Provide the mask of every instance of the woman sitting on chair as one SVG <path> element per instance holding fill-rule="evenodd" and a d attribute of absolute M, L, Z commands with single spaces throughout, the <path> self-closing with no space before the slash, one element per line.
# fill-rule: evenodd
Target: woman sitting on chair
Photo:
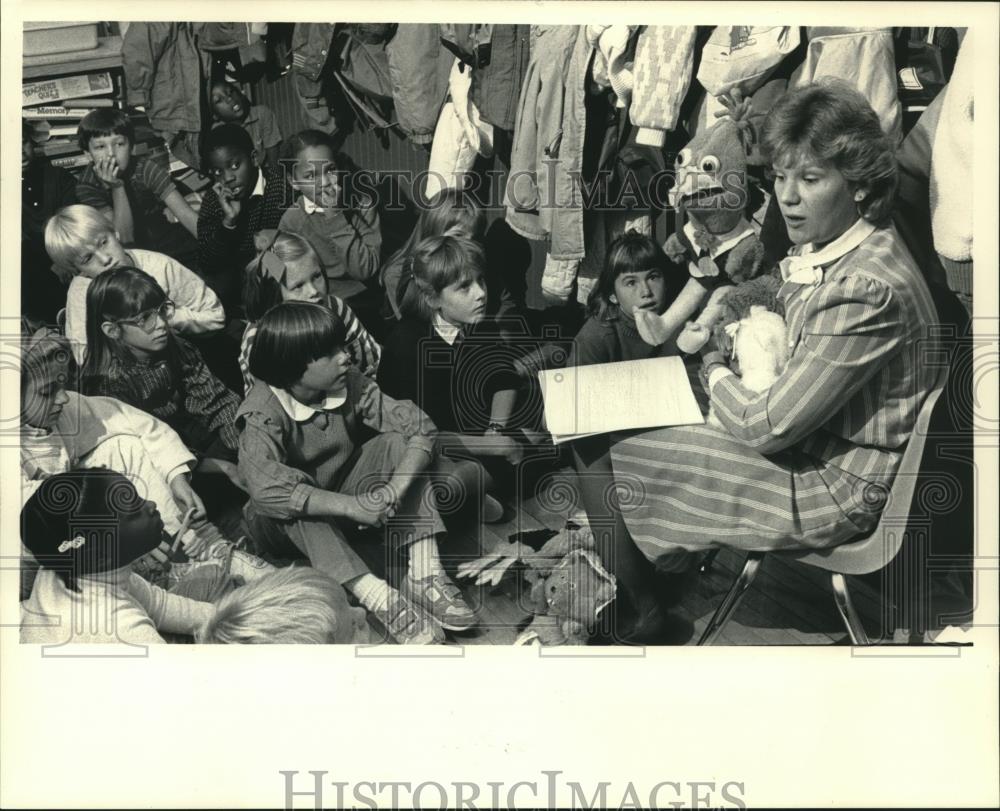
<path fill-rule="evenodd" d="M 683 567 L 684 553 L 723 546 L 749 551 L 831 547 L 875 528 L 919 410 L 937 375 L 930 361 L 936 344 L 932 334 L 937 317 L 927 284 L 889 219 L 898 177 L 893 149 L 866 98 L 842 83 L 812 84 L 789 92 L 773 109 L 763 128 L 762 147 L 774 170 L 774 192 L 794 247 L 780 265 L 783 283 L 778 294 L 785 308 L 790 360 L 770 389 L 757 394 L 744 387 L 717 351 L 703 357 L 702 378 L 724 431 L 709 425 L 667 428 L 613 438 L 611 456 L 616 481 L 638 494 L 623 516 L 631 538 L 644 555 L 669 569 Z"/>

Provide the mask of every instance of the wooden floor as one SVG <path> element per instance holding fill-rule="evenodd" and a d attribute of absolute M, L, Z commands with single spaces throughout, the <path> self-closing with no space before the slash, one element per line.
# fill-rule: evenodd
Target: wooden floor
<path fill-rule="evenodd" d="M 756 580 L 716 643 L 731 645 L 816 645 L 847 644 L 847 637 L 833 600 L 828 577 L 816 570 L 783 559 L 767 557 Z M 440 549 L 446 569 L 452 574 L 459 563 L 487 554 L 498 544 L 520 539 L 537 544 L 564 527 L 570 515 L 578 522 L 585 520 L 571 496 L 576 492 L 574 470 L 564 467 L 541 477 L 530 498 L 512 498 L 507 505 L 507 520 L 498 524 L 476 526 L 473 521 L 449 521 L 450 535 Z M 450 636 L 455 643 L 467 645 L 510 645 L 532 616 L 527 584 L 515 568 L 496 587 L 469 585 L 459 581 L 468 602 L 478 609 L 482 621 L 475 630 Z M 744 556 L 731 550 L 721 550 L 708 571 L 691 573 L 671 609 L 674 623 L 662 644 L 671 645 L 695 644 L 741 568 Z M 853 577 L 849 582 L 855 604 L 872 639 L 880 638 L 882 600 L 873 585 Z M 386 570 L 382 544 L 362 544 L 357 550 L 375 572 Z M 240 535 L 238 512 L 231 503 L 217 521 L 229 537 Z M 396 580 L 402 572 L 389 566 L 388 579 Z M 670 588 L 677 588 L 676 578 L 672 578 Z"/>
<path fill-rule="evenodd" d="M 847 636 L 834 603 L 828 577 L 815 570 L 777 558 L 766 558 L 754 583 L 716 644 L 736 645 L 824 645 L 845 643 Z M 506 523 L 482 526 L 478 541 L 484 549 L 523 533 L 541 529 L 560 530 L 572 514 L 577 521 L 583 520 L 576 505 L 565 497 L 575 492 L 575 472 L 565 468 L 543 479 L 536 495 L 511 505 L 513 518 Z M 695 644 L 743 565 L 743 554 L 722 549 L 707 572 L 691 574 L 673 610 L 677 627 L 664 644 Z M 510 574 L 498 588 L 464 587 L 468 599 L 480 608 L 483 628 L 460 637 L 463 644 L 512 644 L 519 626 L 531 617 L 525 588 Z M 882 625 L 880 595 L 866 583 L 850 581 L 856 607 L 873 637 Z M 460 555 L 462 551 L 450 548 L 446 551 Z"/>

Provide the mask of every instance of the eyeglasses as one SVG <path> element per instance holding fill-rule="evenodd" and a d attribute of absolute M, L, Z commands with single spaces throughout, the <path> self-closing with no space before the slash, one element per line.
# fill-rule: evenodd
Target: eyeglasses
<path fill-rule="evenodd" d="M 157 307 L 142 312 L 133 318 L 121 319 L 115 322 L 120 325 L 131 325 L 139 328 L 146 333 L 150 333 L 155 329 L 158 319 L 161 318 L 168 323 L 175 313 L 176 309 L 174 302 L 168 299 L 166 300 Z"/>

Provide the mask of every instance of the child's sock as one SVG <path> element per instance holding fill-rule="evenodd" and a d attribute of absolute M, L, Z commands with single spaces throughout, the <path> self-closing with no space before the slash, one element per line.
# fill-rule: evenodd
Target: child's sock
<path fill-rule="evenodd" d="M 387 582 L 368 572 L 344 584 L 347 589 L 356 597 L 364 608 L 370 612 L 382 610 L 387 606 L 391 592 L 391 588 Z"/>
<path fill-rule="evenodd" d="M 413 543 L 410 547 L 409 573 L 412 578 L 419 580 L 444 571 L 438 555 L 437 540 L 432 537 L 427 537 Z"/>

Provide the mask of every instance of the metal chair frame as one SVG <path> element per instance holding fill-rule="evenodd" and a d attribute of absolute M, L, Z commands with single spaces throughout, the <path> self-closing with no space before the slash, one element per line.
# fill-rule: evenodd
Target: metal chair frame
<path fill-rule="evenodd" d="M 749 553 L 739 574 L 715 612 L 699 640 L 698 645 L 712 644 L 735 612 L 754 580 L 766 555 L 780 555 L 829 572 L 835 603 L 853 645 L 872 645 L 851 597 L 846 575 L 868 574 L 885 568 L 898 554 L 901 548 L 920 469 L 931 416 L 948 377 L 948 366 L 942 366 L 938 378 L 921 407 L 911 436 L 907 444 L 891 489 L 888 502 L 874 531 L 844 544 L 821 550 L 789 550 Z M 709 558 L 701 568 L 705 572 L 712 564 Z"/>

